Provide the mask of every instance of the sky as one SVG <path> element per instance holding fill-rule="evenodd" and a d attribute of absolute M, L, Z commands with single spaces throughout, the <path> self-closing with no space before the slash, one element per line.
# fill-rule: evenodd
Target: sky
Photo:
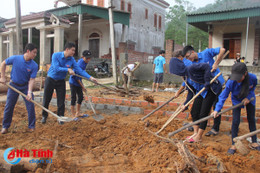
<path fill-rule="evenodd" d="M 54 4 L 54 0 L 20 0 L 21 6 L 21 14 L 24 15 L 30 14 L 30 12 L 38 12 L 54 8 L 53 6 Z M 0 17 L 2 17 L 8 19 L 15 17 L 15 0 L 0 0 L 5 2 L 0 6 Z M 202 7 L 208 4 L 213 3 L 216 1 L 214 0 L 187 0 L 190 2 L 197 8 Z M 167 2 L 172 6 L 174 5 L 174 0 L 164 0 Z"/>

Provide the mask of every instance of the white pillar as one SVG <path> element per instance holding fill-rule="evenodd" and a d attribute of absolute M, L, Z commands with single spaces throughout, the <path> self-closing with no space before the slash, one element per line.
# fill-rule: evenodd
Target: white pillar
<path fill-rule="evenodd" d="M 246 39 L 245 52 L 245 58 L 247 58 L 247 53 L 248 39 L 249 25 L 249 16 L 247 19 L 247 26 L 246 35 Z"/>
<path fill-rule="evenodd" d="M 15 0 L 16 14 L 16 42 L 17 40 L 16 45 L 16 47 L 17 51 L 16 49 L 17 54 L 22 54 L 23 52 L 23 38 L 22 33 L 21 18 L 21 11 L 20 0 Z"/>
<path fill-rule="evenodd" d="M 80 58 L 81 57 L 82 49 L 82 28 L 83 14 L 79 14 L 78 19 L 78 57 Z"/>
<path fill-rule="evenodd" d="M 186 45 L 185 46 L 189 45 L 188 44 L 188 28 L 189 24 L 187 22 L 186 24 Z"/>
<path fill-rule="evenodd" d="M 9 34 L 9 56 L 11 56 L 17 54 L 19 53 L 16 51 L 16 39 L 15 34 L 12 30 Z"/>
<path fill-rule="evenodd" d="M 109 0 L 109 16 L 110 32 L 110 37 L 111 49 L 112 59 L 113 75 L 113 81 L 116 86 L 118 84 L 117 71 L 117 65 L 115 51 L 115 43 L 114 30 L 113 13 L 113 9 L 112 11 L 113 6 L 112 4 L 112 0 Z"/>
<path fill-rule="evenodd" d="M 28 43 L 32 43 L 32 28 L 28 28 Z"/>
<path fill-rule="evenodd" d="M 40 49 L 39 47 L 40 53 L 40 66 L 42 66 L 51 62 L 50 59 L 51 61 L 50 49 L 51 43 L 50 38 L 48 38 L 45 36 L 49 33 L 45 30 L 43 29 L 41 30 L 40 31 Z"/>
<path fill-rule="evenodd" d="M 0 63 L 7 57 L 4 57 L 4 50 L 3 37 L 4 36 L 0 35 Z"/>
<path fill-rule="evenodd" d="M 54 33 L 54 52 L 60 52 L 64 50 L 64 27 L 58 27 L 60 26 L 56 27 L 55 26 Z"/>

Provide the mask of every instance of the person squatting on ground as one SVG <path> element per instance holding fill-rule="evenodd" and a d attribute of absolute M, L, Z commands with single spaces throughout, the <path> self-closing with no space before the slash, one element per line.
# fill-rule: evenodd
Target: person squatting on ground
<path fill-rule="evenodd" d="M 64 48 L 64 52 L 57 52 L 52 55 L 52 62 L 49 70 L 48 71 L 44 87 L 43 106 L 48 109 L 50 101 L 51 101 L 54 89 L 56 90 L 58 111 L 57 112 L 58 116 L 64 116 L 65 106 L 65 99 L 66 89 L 65 78 L 68 72 L 69 72 L 70 75 L 74 75 L 76 73 L 93 81 L 96 82 L 96 79 L 91 76 L 85 71 L 82 70 L 78 65 L 73 56 L 75 52 L 75 44 L 73 43 L 67 43 Z M 43 110 L 42 113 L 42 119 L 40 123 L 45 124 L 48 116 L 47 112 Z M 59 124 L 63 124 L 63 122 L 59 120 Z"/>
<path fill-rule="evenodd" d="M 217 47 L 219 48 L 212 48 L 206 49 L 203 51 L 199 53 L 195 52 L 193 47 L 191 46 L 187 46 L 183 48 L 183 56 L 194 63 L 207 63 L 210 65 L 211 69 L 211 71 L 215 77 L 220 71 L 220 70 L 218 67 L 219 63 L 222 61 L 224 53 L 225 53 L 225 48 Z M 221 116 L 218 116 L 220 117 L 214 119 L 214 123 L 212 128 L 209 132 L 205 134 L 206 136 L 217 135 L 219 131 L 219 127 L 221 122 Z M 225 81 L 223 77 L 222 74 L 218 77 L 218 80 L 221 84 L 223 87 L 225 83 Z M 217 96 L 215 102 L 213 105 L 213 108 L 216 102 L 218 97 Z M 215 56 L 217 56 L 216 61 L 214 59 Z"/>
<path fill-rule="evenodd" d="M 33 86 L 37 73 L 38 69 L 38 65 L 34 60 L 37 54 L 37 48 L 33 43 L 28 43 L 25 47 L 23 55 L 14 55 L 8 58 L 1 63 L 1 75 L 0 82 L 5 84 L 6 80 L 5 75 L 6 65 L 12 65 L 11 78 L 10 85 L 17 89 L 23 93 L 28 96 L 25 99 L 23 96 L 28 114 L 28 125 L 29 131 L 35 131 L 35 111 L 34 104 L 29 100 L 34 99 L 33 91 Z M 4 112 L 3 124 L 1 132 L 3 134 L 7 133 L 12 121 L 13 111 L 18 99 L 19 95 L 18 93 L 9 88 L 7 94 L 7 98 L 5 107 Z"/>
<path fill-rule="evenodd" d="M 196 93 L 198 93 L 204 86 L 206 90 L 203 92 L 194 100 L 191 112 L 193 122 L 205 117 L 209 115 L 212 105 L 217 96 L 221 91 L 222 87 L 218 79 L 210 85 L 210 81 L 214 76 L 211 72 L 211 68 L 209 64 L 207 63 L 196 63 L 186 67 L 181 58 L 172 58 L 170 61 L 170 73 L 181 76 L 185 78 L 190 78 L 190 80 L 186 80 L 188 86 L 191 86 L 190 85 L 194 88 Z M 199 124 L 193 126 L 194 130 L 194 135 L 193 133 L 192 137 L 187 137 L 187 141 L 191 143 L 194 142 L 198 142 L 202 140 L 202 136 L 205 130 L 207 125 L 207 121 L 206 121 Z M 192 98 L 187 95 L 187 99 L 186 102 L 187 102 Z"/>
<path fill-rule="evenodd" d="M 83 90 L 85 94 L 87 91 L 82 82 L 82 78 L 75 76 L 71 75 L 69 81 L 71 92 L 71 112 L 74 117 L 77 117 L 82 116 L 80 113 L 81 104 L 84 98 L 83 95 Z M 85 71 L 87 65 L 91 59 L 91 52 L 87 50 L 84 50 L 82 54 L 82 58 L 78 60 L 78 62 L 77 63 L 80 68 Z M 77 100 L 76 112 L 75 113 L 76 98 Z"/>
<path fill-rule="evenodd" d="M 165 52 L 166 51 L 162 50 L 159 52 L 159 56 L 157 56 L 154 60 L 153 64 L 153 68 L 152 72 L 154 75 L 154 80 L 152 86 L 152 92 L 154 92 L 155 86 L 156 83 L 156 92 L 158 92 L 159 85 L 162 83 L 163 83 L 163 74 L 166 73 L 167 73 L 166 66 L 165 56 Z"/>
<path fill-rule="evenodd" d="M 133 77 L 133 74 L 135 70 L 139 67 L 140 63 L 141 62 L 136 62 L 133 64 L 129 64 L 122 69 L 121 72 L 123 76 L 122 76 L 124 84 L 124 87 L 127 93 L 129 93 L 129 89 L 131 80 L 131 77 Z"/>
<path fill-rule="evenodd" d="M 237 137 L 238 135 L 239 123 L 240 125 L 241 107 L 242 109 L 245 105 L 246 106 L 248 125 L 249 123 L 249 128 L 250 132 L 254 131 L 256 130 L 255 111 L 255 105 L 256 101 L 255 94 L 255 88 L 257 84 L 257 78 L 255 74 L 250 73 L 249 74 L 246 66 L 244 63 L 238 62 L 232 66 L 231 76 L 229 80 L 227 81 L 225 89 L 222 92 L 219 97 L 219 101 L 217 103 L 213 113 L 214 117 L 217 117 L 217 113 L 220 112 L 220 111 L 229 95 L 231 91 L 231 95 L 232 105 L 236 105 L 242 102 L 244 102 L 244 106 L 233 109 L 232 114 L 233 112 L 233 117 L 231 130 L 232 136 L 232 145 L 230 149 L 228 151 L 229 154 L 233 154 L 236 152 L 236 148 L 234 144 L 233 138 Z M 260 151 L 260 147 L 257 143 L 257 136 L 255 135 L 253 136 L 252 137 L 252 143 L 251 147 L 256 150 Z M 252 97 L 255 98 L 252 102 L 249 101 Z"/>

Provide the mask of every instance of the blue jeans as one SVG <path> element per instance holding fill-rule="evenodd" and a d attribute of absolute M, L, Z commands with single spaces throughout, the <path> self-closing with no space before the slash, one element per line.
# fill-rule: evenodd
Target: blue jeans
<path fill-rule="evenodd" d="M 237 108 L 233 110 L 233 114 L 232 127 L 232 145 L 234 145 L 233 137 L 234 138 L 238 136 L 238 132 L 240 121 L 241 112 L 241 108 Z M 248 103 L 250 104 L 246 105 L 247 117 L 250 132 L 255 131 L 256 129 L 255 112 L 255 107 L 252 103 Z M 257 136 L 255 135 L 251 137 L 252 139 L 252 143 L 256 143 L 257 141 Z"/>
<path fill-rule="evenodd" d="M 9 88 L 7 93 L 7 97 L 6 104 L 4 111 L 3 125 L 3 129 L 4 128 L 8 129 L 10 127 L 12 120 L 14 108 L 17 102 L 19 95 L 18 93 Z M 36 120 L 35 115 L 35 111 L 34 104 L 23 97 L 23 99 L 24 99 L 28 114 L 28 128 L 33 129 L 31 128 L 35 128 L 35 124 Z M 10 85 L 14 87 L 26 95 L 27 95 L 28 89 L 28 84 L 24 86 L 18 86 L 14 84 L 11 81 Z M 32 95 L 32 100 L 34 97 L 32 93 Z"/>

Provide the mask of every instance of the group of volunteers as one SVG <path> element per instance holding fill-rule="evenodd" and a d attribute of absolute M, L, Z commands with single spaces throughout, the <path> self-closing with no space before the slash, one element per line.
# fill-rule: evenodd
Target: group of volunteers
<path fill-rule="evenodd" d="M 205 87 L 205 91 L 200 94 L 194 101 L 191 110 L 192 121 L 196 121 L 209 115 L 213 106 L 214 124 L 211 130 L 204 135 L 209 136 L 213 136 L 218 135 L 222 116 L 218 114 L 222 108 L 225 101 L 231 92 L 232 105 L 236 105 L 243 102 L 244 106 L 233 109 L 233 117 L 231 130 L 232 136 L 232 145 L 228 152 L 230 154 L 234 154 L 236 150 L 233 139 L 238 136 L 238 132 L 240 121 L 241 108 L 246 107 L 249 127 L 250 132 L 256 131 L 255 110 L 256 99 L 250 101 L 251 97 L 255 98 L 255 88 L 257 84 L 257 80 L 256 75 L 249 73 L 245 64 L 240 62 L 235 63 L 232 67 L 231 75 L 226 84 L 222 74 L 216 80 L 211 83 L 211 80 L 221 72 L 218 66 L 222 60 L 226 50 L 223 48 L 209 48 L 197 54 L 192 46 L 187 46 L 180 50 L 174 52 L 174 58 L 171 59 L 169 65 L 169 72 L 182 77 L 184 81 L 182 85 L 175 95 L 177 98 L 182 90 L 187 88 L 188 92 L 184 105 L 198 92 Z M 67 43 L 62 52 L 57 52 L 52 55 L 51 65 L 49 69 L 45 80 L 43 100 L 43 106 L 48 109 L 54 90 L 56 90 L 57 100 L 57 116 L 64 116 L 65 108 L 66 83 L 65 78 L 68 73 L 71 75 L 69 80 L 71 92 L 71 114 L 76 117 L 81 116 L 80 111 L 81 104 L 83 100 L 83 94 L 86 90 L 80 77 L 74 76 L 77 74 L 86 78 L 94 82 L 98 82 L 95 78 L 89 75 L 85 70 L 91 58 L 91 52 L 87 50 L 83 51 L 81 60 L 80 58 L 77 63 L 74 57 L 76 47 L 74 43 Z M 37 48 L 34 44 L 30 43 L 25 46 L 24 54 L 11 56 L 3 61 L 0 66 L 1 74 L 0 83 L 6 83 L 5 71 L 7 65 L 12 65 L 11 78 L 10 85 L 27 95 L 24 99 L 28 113 L 28 131 L 34 131 L 36 122 L 34 105 L 30 100 L 34 99 L 33 92 L 33 86 L 38 70 L 38 66 L 34 59 L 37 54 Z M 13 111 L 18 98 L 19 94 L 9 88 L 7 94 L 7 98 L 5 107 L 1 133 L 3 134 L 7 133 L 12 121 Z M 165 50 L 159 51 L 159 56 L 154 59 L 152 72 L 154 75 L 154 81 L 152 85 L 152 92 L 158 92 L 159 84 L 163 82 L 163 74 L 168 72 L 166 71 Z M 121 71 L 123 76 L 124 86 L 128 92 L 129 83 L 134 71 L 139 67 L 140 63 L 136 62 L 124 67 Z M 193 126 L 194 132 L 192 136 L 187 137 L 187 141 L 191 143 L 201 141 L 205 130 L 207 126 L 207 121 Z M 260 147 L 257 143 L 257 138 L 255 134 L 252 138 L 251 148 L 255 149 L 260 151 Z M 48 113 L 43 110 L 42 115 L 41 123 L 46 124 Z M 58 124 L 64 124 L 60 120 Z M 223 85 L 225 87 L 222 92 Z M 215 61 L 214 56 L 217 56 Z"/>
<path fill-rule="evenodd" d="M 169 68 L 171 73 L 182 77 L 185 81 L 178 91 L 176 92 L 175 96 L 178 97 L 183 89 L 187 88 L 188 92 L 186 100 L 182 107 L 184 109 L 184 105 L 197 93 L 205 86 L 205 90 L 194 100 L 191 110 L 192 121 L 196 121 L 209 115 L 212 108 L 213 107 L 214 124 L 211 130 L 205 136 L 218 135 L 221 120 L 221 116 L 219 113 L 230 93 L 231 95 L 232 104 L 236 105 L 243 102 L 243 106 L 233 109 L 233 117 L 231 130 L 232 144 L 228 151 L 228 154 L 234 154 L 236 150 L 233 139 L 238 136 L 239 125 L 240 123 L 241 108 L 246 107 L 248 123 L 250 132 L 255 131 L 256 130 L 255 111 L 256 104 L 255 93 L 255 88 L 257 84 L 257 76 L 248 72 L 246 64 L 241 62 L 238 62 L 232 66 L 231 76 L 226 82 L 221 74 L 216 80 L 211 83 L 211 81 L 220 71 L 218 66 L 221 61 L 226 50 L 223 48 L 209 48 L 199 53 L 195 52 L 193 46 L 186 46 L 182 50 L 174 52 L 174 57 L 170 61 Z M 207 126 L 207 121 L 203 122 L 193 126 L 194 132 L 193 136 L 188 136 L 186 140 L 191 143 L 202 141 L 202 137 Z M 251 148 L 260 151 L 260 147 L 257 142 L 257 138 L 255 134 L 252 138 Z M 250 101 L 251 97 L 255 100 Z M 216 61 L 213 59 L 216 55 Z M 222 92 L 223 85 L 225 87 Z"/>
<path fill-rule="evenodd" d="M 65 104 L 66 86 L 65 79 L 68 72 L 71 76 L 69 81 L 71 89 L 71 108 L 73 116 L 81 116 L 80 111 L 80 106 L 83 99 L 83 94 L 82 90 L 85 91 L 86 89 L 82 83 L 81 78 L 74 77 L 73 75 L 77 74 L 86 78 L 94 82 L 98 82 L 95 78 L 91 76 L 85 71 L 87 63 L 90 61 L 91 53 L 87 50 L 83 51 L 82 57 L 77 63 L 73 56 L 75 53 L 76 45 L 70 42 L 65 45 L 63 52 L 57 52 L 52 55 L 51 65 L 48 71 L 44 86 L 43 106 L 48 109 L 55 88 L 57 99 L 57 115 L 63 117 L 65 110 Z M 34 60 L 37 54 L 37 48 L 33 43 L 28 43 L 25 47 L 23 55 L 15 55 L 8 58 L 3 61 L 0 66 L 1 74 L 0 83 L 6 83 L 5 71 L 7 65 L 12 65 L 10 85 L 17 89 L 28 96 L 23 98 L 25 102 L 28 114 L 28 131 L 34 131 L 36 119 L 34 106 L 32 102 L 29 101 L 33 99 L 33 86 L 37 73 L 38 69 L 38 65 Z M 8 133 L 8 129 L 11 125 L 14 108 L 16 103 L 18 99 L 19 94 L 11 89 L 9 88 L 7 92 L 7 98 L 5 107 L 1 133 L 3 134 Z M 41 123 L 45 124 L 48 116 L 47 112 L 43 110 Z M 76 98 L 76 94 L 78 97 L 76 111 L 75 110 Z M 59 124 L 63 124 L 63 122 L 59 120 Z"/>

